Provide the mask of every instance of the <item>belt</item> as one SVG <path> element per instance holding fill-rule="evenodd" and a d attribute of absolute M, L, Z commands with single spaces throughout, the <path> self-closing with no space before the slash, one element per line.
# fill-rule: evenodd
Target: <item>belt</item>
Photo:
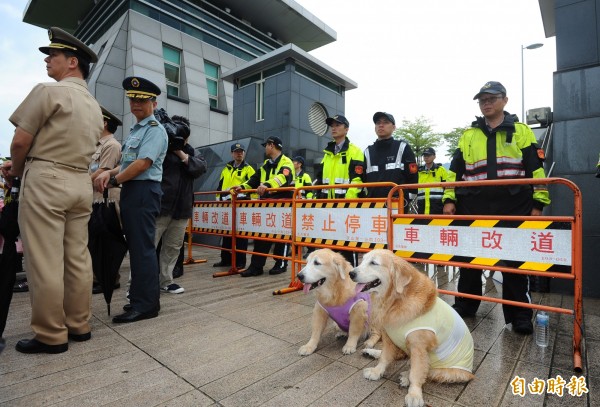
<path fill-rule="evenodd" d="M 28 163 L 36 161 L 47 162 L 52 163 L 56 165 L 62 166 L 72 170 L 83 172 L 88 172 L 88 168 L 83 168 L 77 167 L 59 162 L 51 160 L 42 159 L 37 157 L 27 157 L 26 160 Z"/>

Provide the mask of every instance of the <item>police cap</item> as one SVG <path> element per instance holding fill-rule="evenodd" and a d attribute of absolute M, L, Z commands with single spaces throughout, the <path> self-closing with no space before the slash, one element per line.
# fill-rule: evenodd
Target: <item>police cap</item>
<path fill-rule="evenodd" d="M 50 27 L 48 30 L 48 36 L 51 42 L 48 46 L 40 47 L 38 49 L 43 53 L 49 55 L 51 49 L 55 49 L 72 52 L 88 63 L 94 63 L 98 61 L 96 53 L 75 37 L 67 32 L 57 27 Z"/>
<path fill-rule="evenodd" d="M 494 81 L 489 81 L 481 87 L 480 91 L 474 96 L 473 100 L 475 100 L 479 98 L 481 94 L 485 93 L 494 94 L 502 94 L 506 95 L 507 94 L 506 89 L 500 82 Z"/>
<path fill-rule="evenodd" d="M 428 147 L 424 149 L 422 155 L 436 155 L 436 153 L 434 149 L 430 147 Z"/>
<path fill-rule="evenodd" d="M 236 143 L 231 145 L 231 152 L 233 152 L 239 150 L 245 151 L 245 149 L 243 145 L 239 143 Z"/>
<path fill-rule="evenodd" d="M 305 162 L 304 158 L 301 156 L 296 156 L 291 160 L 297 162 L 298 162 L 303 166 Z"/>
<path fill-rule="evenodd" d="M 117 126 L 121 126 L 122 124 L 121 120 L 120 120 L 113 114 L 104 107 L 100 106 L 101 108 L 103 117 L 107 122 L 116 124 Z"/>
<path fill-rule="evenodd" d="M 161 94 L 160 88 L 156 85 L 150 81 L 144 78 L 140 77 L 128 77 L 123 80 L 122 86 L 126 91 L 126 96 L 129 98 L 143 99 L 154 98 Z"/>
<path fill-rule="evenodd" d="M 267 138 L 264 143 L 260 143 L 263 147 L 267 145 L 269 143 L 271 143 L 278 147 L 280 150 L 284 147 L 280 138 L 275 136 L 271 136 Z"/>
<path fill-rule="evenodd" d="M 376 123 L 380 118 L 384 118 L 390 122 L 395 125 L 395 120 L 393 115 L 385 112 L 376 112 L 373 117 L 373 122 Z"/>
<path fill-rule="evenodd" d="M 335 115 L 335 116 L 327 118 L 326 120 L 326 124 L 329 126 L 331 126 L 334 121 L 344 125 L 347 127 L 349 127 L 349 122 L 345 116 L 341 115 Z"/>

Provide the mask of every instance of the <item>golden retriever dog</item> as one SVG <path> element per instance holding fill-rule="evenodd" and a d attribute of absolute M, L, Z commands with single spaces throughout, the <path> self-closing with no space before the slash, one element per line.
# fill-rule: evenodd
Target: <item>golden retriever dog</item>
<path fill-rule="evenodd" d="M 350 273 L 350 277 L 359 284 L 357 288 L 364 292 L 372 293 L 373 305 L 372 325 L 381 330 L 383 344 L 381 352 L 369 350 L 363 352 L 379 358 L 377 366 L 363 370 L 363 376 L 370 380 L 379 380 L 384 373 L 388 364 L 394 360 L 408 356 L 410 361 L 410 371 L 400 373 L 400 385 L 409 389 L 405 399 L 406 406 L 412 407 L 424 405 L 422 386 L 428 378 L 434 381 L 450 383 L 467 382 L 475 378 L 472 373 L 474 348 L 472 336 L 461 317 L 446 303 L 438 297 L 435 285 L 428 277 L 389 250 L 378 249 L 367 253 L 359 266 Z"/>
<path fill-rule="evenodd" d="M 348 336 L 347 341 L 342 350 L 344 354 L 351 354 L 356 351 L 358 340 L 367 332 L 371 303 L 369 294 L 356 292 L 356 284 L 348 276 L 353 267 L 345 260 L 343 256 L 328 249 L 321 249 L 313 252 L 308 256 L 306 265 L 297 276 L 304 285 L 304 293 L 315 290 L 317 301 L 314 307 L 312 317 L 312 332 L 310 340 L 299 349 L 298 353 L 303 356 L 313 354 L 330 317 L 341 331 L 335 337 Z M 368 347 L 373 347 L 379 339 L 379 334 L 374 334 L 364 344 Z"/>

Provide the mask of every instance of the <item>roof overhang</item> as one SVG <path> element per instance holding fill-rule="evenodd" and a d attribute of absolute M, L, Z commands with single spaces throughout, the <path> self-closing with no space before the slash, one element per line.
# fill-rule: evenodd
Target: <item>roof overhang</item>
<path fill-rule="evenodd" d="M 93 0 L 79 0 L 75 1 L 69 0 L 29 0 L 23 15 L 23 21 L 30 24 L 44 28 L 55 26 L 59 27 L 69 32 L 73 33 L 84 18 L 94 6 L 96 2 Z"/>
<path fill-rule="evenodd" d="M 223 73 L 222 79 L 231 82 L 263 70 L 291 58 L 337 84 L 341 85 L 347 90 L 351 90 L 357 88 L 357 83 L 349 78 L 343 75 L 293 44 L 288 44 L 283 47 L 279 48 L 236 68 Z"/>
<path fill-rule="evenodd" d="M 555 0 L 538 0 L 542 17 L 543 24 L 546 38 L 552 37 L 556 35 L 555 18 Z"/>
<path fill-rule="evenodd" d="M 293 0 L 220 0 L 211 2 L 224 10 L 229 9 L 232 15 L 248 23 L 253 27 L 265 33 L 269 33 L 283 44 L 292 43 L 306 51 L 310 51 L 333 42 L 338 38 L 334 30 Z M 29 0 L 24 12 L 23 21 L 27 23 L 45 28 L 52 26 L 58 26 L 70 32 L 74 32 L 79 24 L 95 5 L 98 0 Z M 190 0 L 195 3 L 200 3 L 200 0 Z"/>

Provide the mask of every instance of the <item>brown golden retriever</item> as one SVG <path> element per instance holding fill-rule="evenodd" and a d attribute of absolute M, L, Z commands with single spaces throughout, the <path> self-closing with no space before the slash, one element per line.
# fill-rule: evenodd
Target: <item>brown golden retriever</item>
<path fill-rule="evenodd" d="M 437 296 L 437 292 L 433 282 L 407 262 L 388 250 L 374 250 L 365 255 L 360 265 L 350 273 L 351 279 L 358 283 L 360 291 L 372 293 L 373 307 L 372 324 L 382 332 L 383 346 L 381 352 L 365 350 L 364 352 L 380 359 L 375 367 L 364 369 L 363 376 L 370 380 L 379 380 L 391 361 L 408 356 L 410 360 L 410 371 L 400 373 L 400 386 L 409 387 L 404 403 L 411 407 L 424 405 L 422 386 L 428 378 L 434 381 L 450 383 L 467 382 L 474 378 L 472 371 L 474 350 L 472 337 L 462 318 L 447 304 Z"/>
<path fill-rule="evenodd" d="M 353 267 L 345 260 L 343 256 L 328 249 L 321 249 L 313 252 L 308 256 L 306 265 L 297 276 L 304 285 L 304 292 L 307 293 L 311 290 L 315 290 L 317 301 L 314 307 L 312 317 L 312 332 L 310 340 L 299 349 L 298 353 L 303 356 L 313 354 L 330 317 L 341 331 L 335 337 L 348 336 L 347 341 L 342 350 L 344 354 L 353 354 L 356 350 L 358 340 L 367 332 L 370 309 L 370 294 L 356 293 L 356 284 L 348 276 Z M 364 344 L 368 347 L 373 347 L 379 339 L 379 334 L 373 334 Z"/>

